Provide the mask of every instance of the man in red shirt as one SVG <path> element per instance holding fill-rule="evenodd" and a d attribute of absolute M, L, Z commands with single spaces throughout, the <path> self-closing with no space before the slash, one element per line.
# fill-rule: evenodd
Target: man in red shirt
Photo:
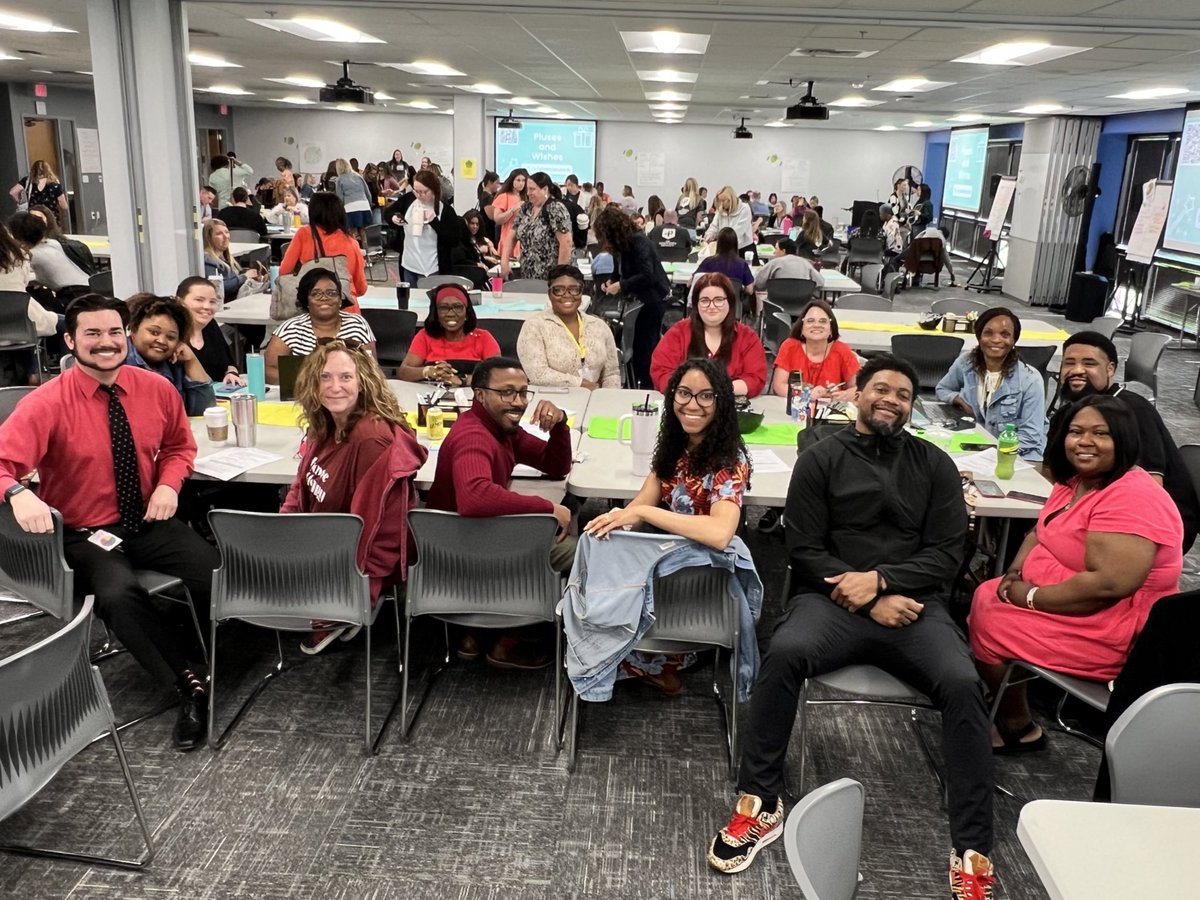
<path fill-rule="evenodd" d="M 508 489 L 516 464 L 528 465 L 554 478 L 566 478 L 572 462 L 571 438 L 566 413 L 547 400 L 539 400 L 528 422 L 549 435 L 544 440 L 524 430 L 520 424 L 528 406 L 528 380 L 519 360 L 496 355 L 479 363 L 472 374 L 473 406 L 460 415 L 439 450 L 434 481 L 427 498 L 427 506 L 473 518 L 532 513 L 553 513 L 561 528 L 550 554 L 550 566 L 559 572 L 569 570 L 574 557 L 575 540 L 567 535 L 572 513 L 563 505 Z M 521 642 L 513 635 L 504 635 L 488 654 L 488 662 L 502 668 L 540 668 L 550 663 L 546 650 Z M 479 655 L 475 634 L 467 633 L 458 651 L 460 658 L 470 659 Z"/>
<path fill-rule="evenodd" d="M 174 516 L 180 489 L 192 470 L 196 447 L 180 397 L 171 382 L 154 372 L 125 365 L 127 311 L 123 302 L 89 293 L 67 307 L 65 340 L 77 364 L 22 400 L 0 428 L 0 486 L 19 526 L 29 533 L 52 532 L 51 508 L 59 510 L 64 524 L 64 555 L 76 573 L 78 591 L 95 595 L 95 612 L 157 681 L 175 685 L 183 700 L 173 736 L 177 749 L 191 750 L 204 740 L 207 714 L 205 684 L 189 660 L 202 659 L 201 648 L 193 646 L 190 614 L 175 615 L 138 585 L 134 569 L 150 569 L 181 578 L 190 591 L 200 622 L 207 621 L 212 572 L 221 563 L 218 552 Z M 21 482 L 37 469 L 40 483 L 37 495 Z"/>

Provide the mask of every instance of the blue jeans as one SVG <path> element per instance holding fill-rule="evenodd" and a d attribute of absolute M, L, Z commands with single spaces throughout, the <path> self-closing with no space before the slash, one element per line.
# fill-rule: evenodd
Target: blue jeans
<path fill-rule="evenodd" d="M 427 275 L 419 274 L 405 268 L 401 268 L 401 280 L 407 283 L 412 287 L 415 288 L 419 280 L 429 276 Z M 428 273 L 431 274 L 438 274 L 436 273 Z"/>

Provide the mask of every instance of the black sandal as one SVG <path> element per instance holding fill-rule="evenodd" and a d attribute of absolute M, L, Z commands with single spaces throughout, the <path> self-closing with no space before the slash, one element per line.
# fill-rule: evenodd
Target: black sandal
<path fill-rule="evenodd" d="M 1030 741 L 1021 740 L 1030 734 L 1039 726 L 1032 720 L 1019 730 L 1010 730 L 1004 727 L 997 722 L 995 726 L 1003 742 L 1002 746 L 991 748 L 994 755 L 1016 755 L 1044 750 L 1047 745 L 1047 736 L 1044 729 L 1037 739 Z"/>

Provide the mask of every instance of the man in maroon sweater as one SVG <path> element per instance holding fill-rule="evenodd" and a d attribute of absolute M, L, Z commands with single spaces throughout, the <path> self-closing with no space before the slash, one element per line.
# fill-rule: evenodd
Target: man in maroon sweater
<path fill-rule="evenodd" d="M 455 512 L 466 517 L 488 517 L 528 513 L 548 513 L 555 516 L 561 528 L 550 553 L 550 565 L 557 571 L 569 571 L 574 555 L 575 540 L 567 535 L 571 514 L 566 507 L 543 498 L 520 494 L 508 489 L 516 464 L 528 465 L 554 478 L 565 478 L 571 469 L 572 449 L 566 413 L 547 400 L 539 400 L 528 421 L 549 435 L 545 440 L 525 431 L 520 424 L 528 405 L 528 380 L 519 360 L 500 356 L 480 361 L 472 375 L 473 406 L 461 414 L 439 450 L 434 482 L 427 497 L 428 508 Z M 549 663 L 549 654 L 544 649 L 519 640 L 515 635 L 504 635 L 488 654 L 488 662 L 502 668 L 541 668 Z M 472 659 L 479 655 L 477 636 L 469 631 L 464 637 L 458 652 L 459 658 Z"/>

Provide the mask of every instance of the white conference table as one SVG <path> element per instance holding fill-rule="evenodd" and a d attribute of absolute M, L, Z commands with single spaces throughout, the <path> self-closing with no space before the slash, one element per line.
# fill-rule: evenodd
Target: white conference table
<path fill-rule="evenodd" d="M 108 235 L 94 235 L 66 234 L 64 237 L 81 242 L 87 246 L 95 258 L 108 259 L 112 256 L 110 242 Z M 230 242 L 230 252 L 235 258 L 258 250 L 269 249 L 269 243 L 254 243 Z"/>
<path fill-rule="evenodd" d="M 1194 864 L 1189 848 L 1200 839 L 1200 809 L 1056 800 L 1035 800 L 1022 807 L 1016 832 L 1052 900 L 1125 900 L 1196 896 Z"/>
<path fill-rule="evenodd" d="M 874 352 L 890 352 L 892 335 L 914 333 L 963 339 L 963 351 L 973 348 L 977 342 L 972 332 L 943 333 L 940 329 L 927 331 L 920 329 L 917 323 L 923 313 L 915 312 L 864 310 L 839 310 L 834 306 L 841 340 L 855 350 Z M 1023 319 L 1019 346 L 1060 346 L 1070 335 L 1050 322 L 1034 319 Z"/>
<path fill-rule="evenodd" d="M 622 389 L 599 389 L 594 391 L 586 409 L 579 455 L 581 461 L 576 463 L 568 479 L 570 492 L 581 497 L 599 497 L 629 500 L 641 489 L 645 477 L 632 474 L 632 448 L 611 439 L 596 438 L 587 434 L 587 424 L 594 416 L 614 418 L 630 413 L 633 406 L 643 402 L 648 395 L 662 408 L 663 395 L 653 391 Z M 769 449 L 787 466 L 786 472 L 754 472 L 745 498 L 754 504 L 772 507 L 784 507 L 797 454 L 796 444 L 793 440 L 786 444 L 749 444 L 748 450 Z M 974 505 L 976 516 L 1002 519 L 1001 540 L 1008 540 L 1007 519 L 1036 519 L 1043 504 L 1008 498 L 979 498 Z M 1051 486 L 1036 468 L 1016 470 L 1013 478 L 1002 483 L 1005 490 L 1015 490 L 1045 497 L 1049 495 Z M 785 398 L 764 395 L 752 400 L 752 408 L 764 413 L 764 425 L 788 423 Z M 979 428 L 971 432 L 981 442 L 994 442 L 993 438 Z"/>
<path fill-rule="evenodd" d="M 506 293 L 494 300 L 489 291 L 484 291 L 475 309 L 479 318 L 527 320 L 547 305 L 547 295 L 539 293 Z M 223 324 L 238 325 L 278 326 L 282 322 L 269 316 L 270 294 L 263 292 L 227 302 L 216 316 L 217 321 Z M 359 300 L 360 307 L 366 309 L 397 309 L 395 286 L 371 286 Z M 429 301 L 424 291 L 413 289 L 410 294 L 409 309 L 417 314 L 419 321 L 423 321 L 429 310 Z"/>
<path fill-rule="evenodd" d="M 846 293 L 858 293 L 861 289 L 860 284 L 848 276 L 835 269 L 821 269 L 820 273 L 824 282 L 820 292 L 827 294 L 836 295 Z M 699 264 L 694 262 L 678 262 L 669 264 L 672 283 L 685 285 L 689 283 Z M 751 271 L 756 275 L 761 267 L 752 267 Z M 765 297 L 765 292 L 758 292 Z"/>

